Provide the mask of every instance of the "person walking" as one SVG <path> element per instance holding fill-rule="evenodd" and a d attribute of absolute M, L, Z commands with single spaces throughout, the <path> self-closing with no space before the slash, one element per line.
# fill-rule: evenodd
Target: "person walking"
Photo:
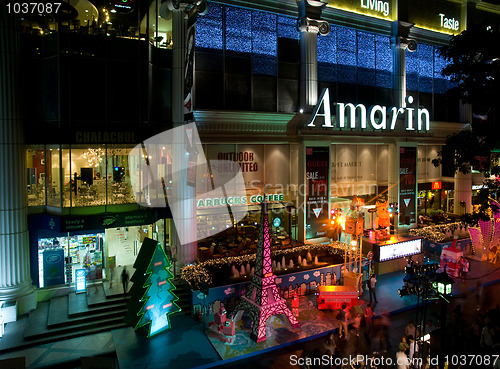
<path fill-rule="evenodd" d="M 341 310 L 337 316 L 337 320 L 338 319 L 340 323 L 339 330 L 339 336 L 341 339 L 343 334 L 345 335 L 347 340 L 347 333 L 348 331 L 347 326 L 348 314 L 349 314 L 346 303 L 342 303 Z"/>
<path fill-rule="evenodd" d="M 370 304 L 372 304 L 372 302 L 374 299 L 376 304 L 378 301 L 376 295 L 375 289 L 377 281 L 375 274 L 372 274 L 369 279 L 368 284 L 370 299 Z M 373 299 L 372 301 L 372 296 L 373 298 Z"/>
<path fill-rule="evenodd" d="M 126 269 L 126 267 L 124 267 L 121 276 L 121 278 L 123 286 L 124 294 L 127 294 L 128 289 L 129 275 Z"/>
<path fill-rule="evenodd" d="M 375 314 L 372 309 L 372 308 L 371 304 L 367 304 L 366 308 L 364 310 L 364 317 L 365 321 L 366 329 L 367 332 L 371 331 L 372 325 L 372 319 Z"/>

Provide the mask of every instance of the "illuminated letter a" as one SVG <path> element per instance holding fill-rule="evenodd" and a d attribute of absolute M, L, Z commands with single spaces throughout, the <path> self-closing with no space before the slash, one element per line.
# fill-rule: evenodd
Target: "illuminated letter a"
<path fill-rule="evenodd" d="M 313 112 L 310 120 L 308 124 L 309 127 L 315 127 L 314 121 L 315 122 L 316 117 L 324 117 L 324 122 L 323 127 L 333 127 L 331 119 L 330 109 L 330 105 L 329 92 L 328 88 L 324 88 L 322 92 Z M 322 104 L 324 113 L 319 113 L 320 108 Z"/>

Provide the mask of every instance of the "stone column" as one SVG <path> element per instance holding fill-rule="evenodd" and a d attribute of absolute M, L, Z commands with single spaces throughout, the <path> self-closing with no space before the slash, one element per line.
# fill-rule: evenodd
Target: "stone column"
<path fill-rule="evenodd" d="M 397 37 L 393 39 L 392 45 L 393 61 L 393 92 L 394 106 L 404 108 L 406 105 L 406 77 L 405 60 L 406 46 L 400 43 Z"/>
<path fill-rule="evenodd" d="M 20 40 L 19 19 L 13 15 L 6 12 L 6 6 L 1 6 L 0 11 L 0 301 L 16 301 L 18 305 L 18 314 L 25 314 L 36 307 L 35 289 L 32 285 L 30 275 L 29 250 L 29 235 L 27 221 L 26 164 L 23 125 L 19 103 L 19 56 Z"/>
<path fill-rule="evenodd" d="M 388 192 L 387 194 L 389 203 L 399 202 L 399 178 L 400 156 L 400 147 L 398 143 L 390 143 L 388 146 L 389 153 L 388 158 Z M 399 216 L 395 221 L 395 225 L 398 226 Z"/>
<path fill-rule="evenodd" d="M 306 148 L 306 142 L 301 142 L 298 149 L 298 183 L 297 206 L 297 217 L 298 221 L 297 228 L 297 239 L 301 242 L 305 242 L 306 238 L 306 232 L 305 228 L 306 224 L 306 213 L 307 209 L 306 202 Z"/>
<path fill-rule="evenodd" d="M 324 36 L 328 35 L 330 31 L 330 26 L 328 22 L 320 19 L 322 10 L 326 4 L 321 1 L 316 1 L 300 0 L 297 2 L 299 10 L 300 49 L 300 107 L 305 112 L 312 112 L 313 109 L 317 102 L 318 96 L 317 65 L 317 37 L 318 33 Z"/>
<path fill-rule="evenodd" d="M 319 30 L 318 27 L 308 26 L 310 27 L 302 27 L 300 34 L 300 59 L 301 63 L 300 70 L 300 108 L 307 112 L 311 112 L 313 108 L 317 103 L 318 95 L 317 66 L 317 35 Z"/>
<path fill-rule="evenodd" d="M 405 54 L 407 49 L 410 51 L 415 51 L 417 46 L 416 41 L 408 38 L 410 29 L 414 26 L 412 23 L 401 21 L 395 21 L 392 25 L 392 37 L 391 42 L 393 57 L 393 101 L 395 107 L 402 108 L 406 107 L 406 74 L 405 61 L 406 59 Z"/>
<path fill-rule="evenodd" d="M 174 146 L 172 152 L 172 159 L 173 173 L 175 173 L 174 182 L 178 184 L 173 188 L 174 196 L 178 201 L 182 201 L 183 205 L 177 212 L 172 214 L 174 218 L 174 229 L 171 235 L 171 245 L 177 249 L 176 259 L 179 266 L 180 267 L 195 261 L 197 256 L 197 242 L 192 242 L 181 245 L 181 240 L 192 238 L 188 236 L 182 236 L 189 233 L 197 235 L 195 201 L 196 189 L 187 185 L 187 174 L 188 160 L 185 149 L 185 139 L 184 130 L 179 130 L 175 136 L 174 141 Z M 180 9 L 172 10 L 173 65 L 172 76 L 172 118 L 174 128 L 184 126 L 184 81 L 187 25 L 187 15 L 185 11 L 185 4 L 180 3 Z"/>
<path fill-rule="evenodd" d="M 468 174 L 464 174 L 460 172 L 457 172 L 454 177 L 454 187 L 455 191 L 454 198 L 454 213 L 461 215 L 467 212 L 471 213 L 472 193 L 472 174 L 469 172 Z"/>

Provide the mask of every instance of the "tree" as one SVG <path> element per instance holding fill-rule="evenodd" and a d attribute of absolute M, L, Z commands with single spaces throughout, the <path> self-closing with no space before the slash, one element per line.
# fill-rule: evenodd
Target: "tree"
<path fill-rule="evenodd" d="M 500 98 L 500 35 L 498 27 L 479 25 L 471 28 L 452 38 L 450 44 L 441 48 L 440 53 L 446 58 L 449 63 L 443 70 L 443 75 L 450 76 L 456 87 L 449 92 L 457 94 L 463 101 L 471 104 L 473 112 L 473 120 L 467 129 L 449 136 L 446 141 L 445 151 L 452 153 L 453 163 L 455 172 L 469 173 L 472 169 L 485 173 L 485 189 L 481 191 L 478 197 L 480 205 L 479 211 L 474 214 L 467 214 L 461 219 L 469 224 L 476 224 L 479 219 L 486 219 L 491 209 L 488 197 L 495 196 L 499 188 L 499 180 L 488 177 L 500 175 L 500 167 L 496 165 L 490 165 L 490 158 L 491 152 L 500 147 L 500 115 L 498 109 Z M 443 163 L 442 155 L 432 162 L 437 166 Z"/>
<path fill-rule="evenodd" d="M 171 314 L 181 311 L 180 307 L 175 303 L 178 299 L 173 292 L 176 287 L 169 281 L 174 277 L 170 271 L 171 264 L 161 246 L 157 241 L 147 238 L 145 238 L 135 262 L 134 267 L 136 270 L 131 279 L 133 285 L 129 293 L 131 297 L 127 305 L 128 311 L 125 317 L 125 321 L 141 333 L 146 335 L 148 338 L 169 329 L 171 327 L 169 318 Z"/>

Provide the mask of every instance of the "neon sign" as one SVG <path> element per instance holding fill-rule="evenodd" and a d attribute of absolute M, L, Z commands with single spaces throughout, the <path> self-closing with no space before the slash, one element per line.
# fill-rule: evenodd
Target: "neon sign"
<path fill-rule="evenodd" d="M 440 18 L 440 23 L 442 28 L 444 28 L 457 31 L 459 30 L 459 21 L 454 18 L 447 18 L 444 16 L 446 15 L 441 13 L 439 14 Z"/>
<path fill-rule="evenodd" d="M 431 187 L 432 190 L 438 190 L 442 189 L 442 182 L 440 181 L 436 181 L 438 182 L 432 182 Z"/>
<path fill-rule="evenodd" d="M 395 130 L 400 118 L 404 118 L 405 122 L 406 131 L 429 131 L 430 127 L 430 114 L 428 110 L 424 108 L 417 109 L 408 107 L 404 108 L 393 107 L 389 108 L 379 105 L 372 106 L 368 109 L 362 104 L 355 105 L 351 103 L 336 103 L 336 127 L 333 123 L 332 119 L 329 92 L 327 87 L 322 92 L 319 100 L 307 125 L 309 127 L 316 127 L 316 118 L 323 118 L 323 123 L 322 127 L 331 128 L 345 128 L 346 126 L 352 129 L 356 128 L 357 120 L 359 121 L 361 130 L 367 129 L 367 121 L 374 130 Z M 413 104 L 413 96 L 407 96 L 407 104 Z M 323 113 L 319 113 L 321 108 L 323 108 Z M 416 117 L 416 122 L 413 121 Z"/>
<path fill-rule="evenodd" d="M 329 7 L 338 9 L 349 12 L 360 14 L 371 17 L 389 20 L 395 20 L 397 12 L 392 10 L 396 8 L 393 0 L 324 0 Z"/>
<path fill-rule="evenodd" d="M 245 205 L 249 203 L 252 204 L 257 204 L 261 203 L 264 199 L 264 195 L 254 195 L 249 197 L 245 196 L 237 197 L 213 198 L 197 199 L 197 207 L 199 208 L 214 207 L 230 205 Z M 270 202 L 275 201 L 284 201 L 284 194 L 271 194 L 269 195 L 265 195 L 266 200 Z"/>
<path fill-rule="evenodd" d="M 361 0 L 361 7 L 367 9 L 378 12 L 383 13 L 384 17 L 389 15 L 390 4 L 386 1 L 376 0 Z"/>

